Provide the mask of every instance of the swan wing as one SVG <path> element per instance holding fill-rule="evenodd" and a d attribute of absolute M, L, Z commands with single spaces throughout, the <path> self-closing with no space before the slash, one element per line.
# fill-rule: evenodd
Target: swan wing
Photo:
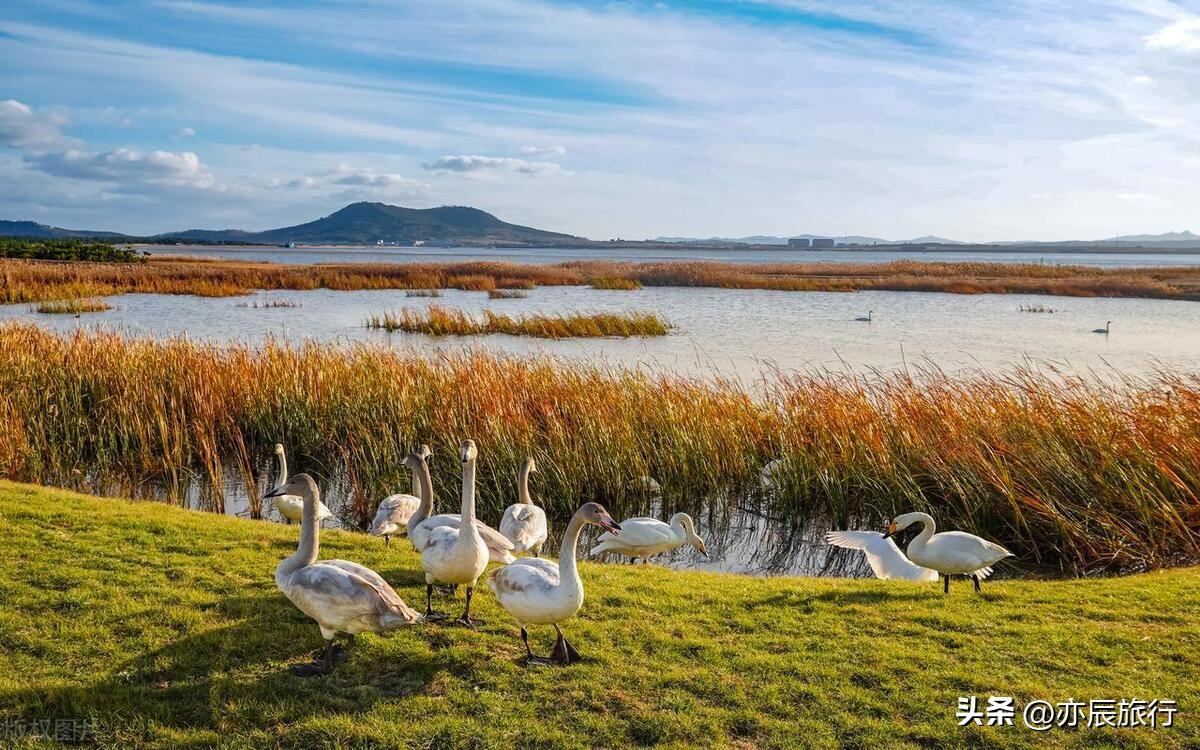
<path fill-rule="evenodd" d="M 548 534 L 547 520 L 544 511 L 536 506 L 525 504 L 515 504 L 507 508 L 500 524 L 500 533 L 512 542 L 514 551 L 521 552 L 537 548 L 544 542 Z"/>
<path fill-rule="evenodd" d="M 672 541 L 674 537 L 674 533 L 669 525 L 657 519 L 640 517 L 620 521 L 620 534 L 605 532 L 598 537 L 598 542 L 614 542 L 617 546 L 634 547 L 652 546 Z"/>
<path fill-rule="evenodd" d="M 986 568 L 990 574 L 990 568 L 997 562 L 1013 554 L 1001 546 L 966 532 L 950 531 L 936 534 L 927 542 L 923 557 L 928 558 L 927 562 L 936 563 L 939 571 L 957 574 L 968 574 L 981 573 Z"/>
<path fill-rule="evenodd" d="M 437 514 L 426 519 L 417 527 L 408 531 L 409 537 L 417 551 L 422 551 L 430 542 L 435 531 L 440 528 L 453 528 L 456 533 L 461 524 L 461 514 Z M 476 526 L 489 552 L 490 562 L 509 563 L 516 559 L 511 553 L 515 545 L 510 540 L 498 531 L 477 519 Z"/>
<path fill-rule="evenodd" d="M 396 533 L 398 529 L 402 531 L 406 525 L 408 520 L 420 504 L 420 499 L 412 495 L 404 494 L 393 494 L 383 499 L 380 503 L 370 528 L 372 534 Z"/>
<path fill-rule="evenodd" d="M 488 586 L 503 604 L 506 598 L 511 600 L 515 596 L 537 596 L 553 592 L 560 584 L 559 566 L 556 562 L 537 558 L 523 558 L 515 562 L 494 570 L 488 578 Z"/>
<path fill-rule="evenodd" d="M 296 571 L 288 580 L 285 592 L 298 608 L 311 616 L 324 626 L 347 632 L 354 632 L 414 623 L 421 619 L 420 614 L 407 606 L 391 586 L 373 571 L 357 564 L 339 560 L 319 562 Z"/>
<path fill-rule="evenodd" d="M 915 564 L 907 558 L 891 538 L 884 538 L 882 533 L 871 531 L 836 531 L 828 533 L 826 538 L 829 544 L 843 548 L 863 551 L 869 564 L 876 576 L 881 579 L 899 579 L 917 581 L 938 581 L 938 572 Z"/>

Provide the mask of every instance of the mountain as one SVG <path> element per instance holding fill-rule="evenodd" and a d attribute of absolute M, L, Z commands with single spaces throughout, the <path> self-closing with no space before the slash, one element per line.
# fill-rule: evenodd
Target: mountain
<path fill-rule="evenodd" d="M 730 244 L 771 245 L 786 245 L 789 239 L 834 239 L 838 244 L 869 245 L 879 244 L 888 245 L 914 243 L 954 243 L 954 241 L 931 237 L 919 238 L 914 240 L 892 241 L 874 237 L 853 235 L 837 236 L 806 234 L 786 236 L 756 235 L 732 238 L 726 237 L 693 238 L 685 237 L 658 237 L 653 241 L 664 242 Z"/>
<path fill-rule="evenodd" d="M 463 206 L 449 206 L 427 209 L 416 209 L 371 202 L 352 203 L 332 214 L 308 223 L 258 232 L 247 232 L 240 230 L 190 230 L 162 235 L 175 238 L 216 242 L 246 242 L 280 244 L 292 242 L 299 244 L 373 244 L 379 241 L 404 244 L 433 240 L 477 243 L 500 242 L 533 242 L 577 241 L 578 237 L 507 223 L 482 210 Z"/>
<path fill-rule="evenodd" d="M 1125 235 L 1106 239 L 1101 241 L 1105 243 L 1136 244 L 1177 243 L 1200 244 L 1200 236 L 1189 231 L 1184 231 L 1155 234 Z"/>
<path fill-rule="evenodd" d="M 70 230 L 30 221 L 16 221 L 0 220 L 0 236 L 11 237 L 30 237 L 48 239 L 82 238 L 84 237 L 121 239 L 127 236 L 116 232 L 83 230 Z"/>

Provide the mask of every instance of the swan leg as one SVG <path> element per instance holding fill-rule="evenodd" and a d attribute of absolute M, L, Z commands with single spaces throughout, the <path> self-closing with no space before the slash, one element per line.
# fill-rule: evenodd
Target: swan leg
<path fill-rule="evenodd" d="M 553 660 L 548 658 L 535 655 L 530 648 L 527 629 L 523 625 L 520 629 L 522 639 L 526 649 L 527 655 L 524 662 L 528 666 L 537 665 L 542 666 L 555 664 Z"/>
<path fill-rule="evenodd" d="M 334 668 L 336 662 L 344 661 L 346 657 L 345 649 L 335 649 L 333 638 L 324 641 L 324 650 L 322 659 L 308 664 L 293 665 L 289 670 L 296 676 L 307 678 L 330 673 Z"/>
<path fill-rule="evenodd" d="M 974 588 L 977 593 L 981 593 L 981 580 L 979 574 L 972 575 L 974 582 Z"/>
<path fill-rule="evenodd" d="M 554 624 L 558 637 L 554 650 L 551 657 L 557 664 L 564 666 L 581 660 L 581 656 L 567 640 L 559 626 Z"/>
<path fill-rule="evenodd" d="M 384 535 L 385 542 L 385 546 L 390 546 L 390 535 Z"/>
<path fill-rule="evenodd" d="M 427 607 L 423 617 L 427 621 L 434 621 L 446 619 L 448 615 L 444 613 L 434 611 L 432 608 L 431 601 L 433 589 L 433 584 L 427 584 Z"/>
<path fill-rule="evenodd" d="M 482 624 L 482 620 L 473 620 L 470 616 L 470 609 L 473 593 L 473 587 L 466 587 L 466 605 L 463 614 L 453 623 L 455 624 L 473 628 L 478 624 Z"/>
<path fill-rule="evenodd" d="M 944 593 L 948 595 L 949 591 L 950 575 L 946 574 L 944 578 Z"/>
<path fill-rule="evenodd" d="M 451 597 L 456 596 L 458 587 L 458 584 L 435 584 L 439 594 Z"/>

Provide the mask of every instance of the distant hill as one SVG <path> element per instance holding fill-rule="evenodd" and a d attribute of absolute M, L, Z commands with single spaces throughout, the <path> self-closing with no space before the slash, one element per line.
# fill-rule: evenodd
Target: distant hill
<path fill-rule="evenodd" d="M 16 221 L 0 220 L 0 236 L 13 237 L 28 237 L 50 239 L 85 238 L 105 238 L 120 239 L 127 236 L 116 232 L 84 230 L 70 230 L 30 221 Z"/>
<path fill-rule="evenodd" d="M 507 223 L 482 210 L 463 206 L 450 206 L 427 209 L 415 209 L 370 202 L 352 203 L 332 214 L 308 223 L 258 232 L 247 232 L 240 230 L 190 230 L 163 235 L 182 239 L 222 242 L 239 241 L 278 244 L 293 242 L 300 244 L 373 244 L 379 241 L 411 244 L 416 241 L 436 240 L 477 243 L 498 242 L 549 242 L 580 239 L 574 236 Z"/>
<path fill-rule="evenodd" d="M 1137 244 L 1177 243 L 1200 244 L 1200 235 L 1185 230 L 1184 231 L 1155 234 L 1126 235 L 1102 240 L 1106 243 Z"/>
<path fill-rule="evenodd" d="M 701 238 L 679 237 L 657 237 L 654 241 L 665 242 L 706 243 L 729 243 L 759 245 L 786 245 L 789 239 L 832 239 L 841 244 L 864 245 L 889 245 L 917 243 L 922 244 L 963 244 L 952 240 L 930 236 L 922 237 L 910 240 L 888 240 L 876 237 L 852 235 L 840 236 L 805 234 L 788 236 L 757 235 L 738 237 L 717 237 Z"/>

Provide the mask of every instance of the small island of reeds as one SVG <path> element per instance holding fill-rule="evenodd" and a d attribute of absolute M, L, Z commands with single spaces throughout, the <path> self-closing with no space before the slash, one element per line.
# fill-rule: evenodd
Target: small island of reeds
<path fill-rule="evenodd" d="M 111 309 L 111 305 L 102 300 L 96 299 L 75 299 L 48 300 L 38 303 L 34 309 L 37 313 L 50 314 L 76 314 L 107 311 Z"/>
<path fill-rule="evenodd" d="M 405 308 L 398 312 L 389 311 L 371 316 L 365 323 L 368 328 L 441 336 L 451 335 L 460 336 L 499 334 L 559 339 L 564 338 L 581 338 L 659 336 L 669 334 L 671 325 L 654 313 L 607 313 L 591 314 L 577 313 L 552 315 L 534 314 L 516 317 L 485 310 L 480 318 L 463 311 L 434 305 L 422 310 Z"/>

